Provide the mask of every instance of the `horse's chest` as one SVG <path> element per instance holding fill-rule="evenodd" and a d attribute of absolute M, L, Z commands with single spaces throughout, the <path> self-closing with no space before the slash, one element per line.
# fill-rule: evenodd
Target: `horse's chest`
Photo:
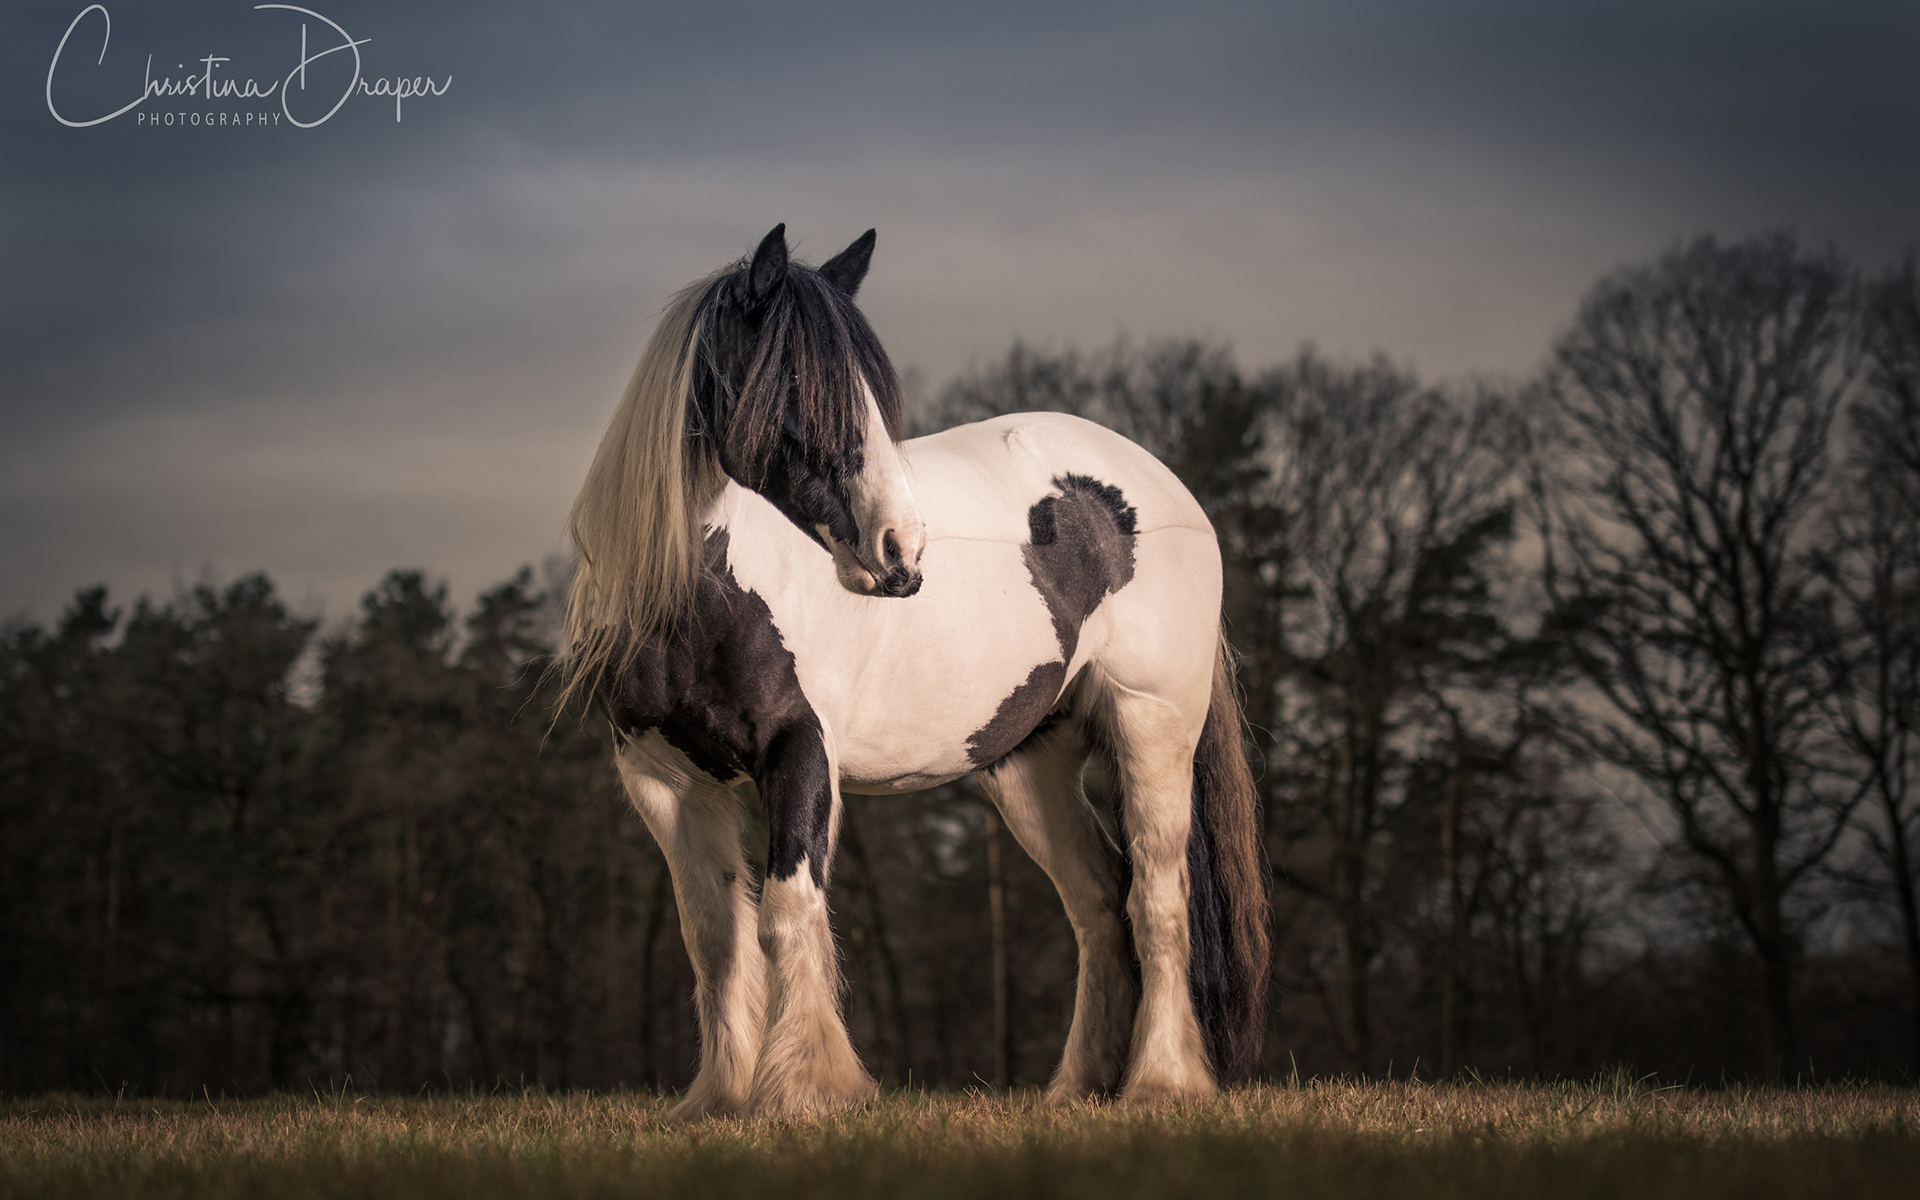
<path fill-rule="evenodd" d="M 694 612 L 686 628 L 675 636 L 646 639 L 623 668 L 613 673 L 605 690 L 610 718 L 626 734 L 655 730 L 700 769 L 724 783 L 756 770 L 771 741 L 785 729 L 819 724 L 799 679 L 793 654 L 788 650 L 771 610 L 761 596 L 740 587 L 727 567 L 728 533 L 720 530 L 708 537 Z"/>

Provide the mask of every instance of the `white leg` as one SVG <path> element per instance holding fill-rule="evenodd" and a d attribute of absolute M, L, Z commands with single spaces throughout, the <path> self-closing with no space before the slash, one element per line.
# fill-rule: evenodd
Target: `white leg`
<path fill-rule="evenodd" d="M 755 932 L 758 917 L 740 841 L 742 818 L 734 792 L 696 770 L 656 733 L 625 743 L 617 757 L 620 774 L 633 803 L 663 849 L 669 863 L 684 939 L 694 968 L 701 1049 L 698 1073 L 685 1098 L 669 1116 L 682 1121 L 747 1110 L 754 1067 L 759 1056 L 766 1000 L 765 961 Z"/>
<path fill-rule="evenodd" d="M 1141 967 L 1142 997 L 1134 1024 L 1130 1063 L 1122 1093 L 1129 1100 L 1162 1100 L 1210 1095 L 1218 1089 L 1205 1063 L 1203 1044 L 1192 1003 L 1188 977 L 1189 948 L 1187 846 L 1192 814 L 1192 757 L 1199 726 L 1164 700 L 1110 683 L 1110 706 L 1133 879 L 1128 905 Z"/>
<path fill-rule="evenodd" d="M 770 966 L 767 1027 L 752 1085 L 750 1106 L 755 1113 L 797 1116 L 837 1111 L 871 1098 L 878 1089 L 852 1048 L 840 1009 L 841 982 L 828 913 L 826 883 L 839 818 L 840 799 L 830 759 L 811 732 L 769 752 L 769 768 L 760 785 L 772 832 L 768 874 L 761 895 L 759 937 Z"/>
<path fill-rule="evenodd" d="M 1080 782 L 1087 751 L 1076 730 L 1063 726 L 1037 737 L 978 778 L 1014 836 L 1054 882 L 1075 932 L 1079 955 L 1076 1001 L 1064 1055 L 1048 1091 L 1049 1101 L 1058 1103 L 1117 1089 L 1125 1066 L 1136 991 L 1127 956 L 1121 909 L 1119 854 L 1089 805 Z"/>

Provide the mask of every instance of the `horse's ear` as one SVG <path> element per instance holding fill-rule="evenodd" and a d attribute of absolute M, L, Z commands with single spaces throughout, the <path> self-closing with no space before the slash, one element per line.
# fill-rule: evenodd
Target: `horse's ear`
<path fill-rule="evenodd" d="M 847 248 L 819 268 L 819 274 L 850 299 L 855 295 L 869 268 L 871 256 L 876 240 L 875 230 L 869 229 Z"/>
<path fill-rule="evenodd" d="M 756 249 L 746 273 L 735 285 L 735 298 L 743 309 L 755 309 L 765 304 L 786 278 L 788 263 L 788 251 L 784 236 L 785 225 L 781 223 L 769 232 Z"/>

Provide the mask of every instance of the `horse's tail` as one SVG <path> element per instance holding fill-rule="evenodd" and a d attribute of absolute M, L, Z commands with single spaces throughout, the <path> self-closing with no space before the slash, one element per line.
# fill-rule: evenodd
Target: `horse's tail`
<path fill-rule="evenodd" d="M 1236 693 L 1230 647 L 1222 635 L 1217 652 L 1210 705 L 1193 761 L 1193 818 L 1188 844 L 1190 960 L 1190 991 L 1208 1059 L 1217 1081 L 1224 1085 L 1247 1077 L 1258 1067 L 1263 1046 L 1269 967 L 1269 892 L 1261 820 L 1242 738 L 1243 721 Z"/>

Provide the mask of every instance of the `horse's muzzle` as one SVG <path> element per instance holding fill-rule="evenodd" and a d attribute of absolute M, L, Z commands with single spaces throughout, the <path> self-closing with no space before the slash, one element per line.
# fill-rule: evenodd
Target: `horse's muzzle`
<path fill-rule="evenodd" d="M 895 598 L 904 598 L 913 596 L 919 591 L 923 580 L 921 573 L 916 569 L 910 569 L 904 566 L 896 566 L 877 580 L 876 591 L 878 595 Z"/>
<path fill-rule="evenodd" d="M 917 564 L 910 565 L 897 555 L 891 555 L 885 570 L 877 570 L 861 561 L 847 544 L 832 536 L 822 528 L 822 537 L 830 549 L 839 581 L 848 590 L 865 596 L 896 598 L 910 597 L 918 592 L 923 580 Z"/>

